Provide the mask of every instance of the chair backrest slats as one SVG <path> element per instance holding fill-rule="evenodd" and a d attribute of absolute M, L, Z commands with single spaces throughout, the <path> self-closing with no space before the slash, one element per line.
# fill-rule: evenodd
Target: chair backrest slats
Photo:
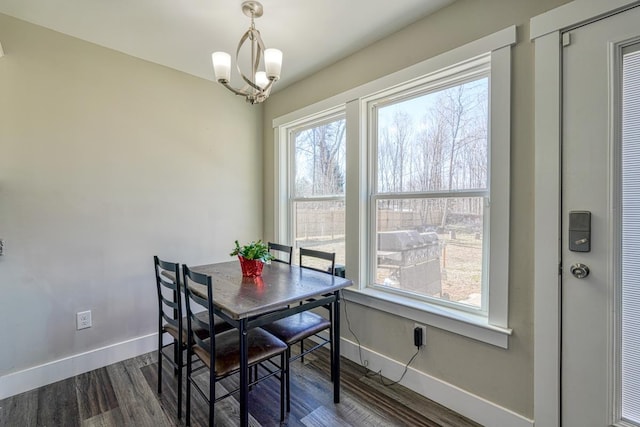
<path fill-rule="evenodd" d="M 276 251 L 286 255 L 286 259 L 282 259 L 277 256 L 273 261 L 287 264 L 291 265 L 292 259 L 293 247 L 276 243 L 268 242 L 268 248 L 269 252 Z"/>
<path fill-rule="evenodd" d="M 156 256 L 154 256 L 154 266 L 158 299 L 159 323 L 163 320 L 172 325 L 178 330 L 179 339 L 182 339 L 182 330 L 181 326 L 182 312 L 182 304 L 180 288 L 180 264 L 161 260 Z M 162 292 L 165 289 L 169 290 L 168 295 Z"/>
<path fill-rule="evenodd" d="M 165 271 L 161 272 L 161 273 L 159 277 L 160 285 L 161 285 L 165 288 L 170 290 L 175 291 L 178 289 L 177 285 L 175 281 L 169 281 L 168 278 L 165 278 Z"/>
<path fill-rule="evenodd" d="M 171 309 L 178 309 L 178 305 L 177 301 L 173 301 L 172 299 L 167 298 L 163 295 L 160 296 L 163 305 Z"/>
<path fill-rule="evenodd" d="M 300 248 L 300 257 L 299 265 L 302 267 L 326 273 L 333 275 L 335 268 L 335 253 L 326 252 L 322 251 L 305 248 Z M 308 258 L 313 258 L 328 261 L 329 268 L 322 268 L 312 265 L 304 261 Z"/>
<path fill-rule="evenodd" d="M 187 314 L 187 325 L 189 333 L 189 342 L 202 348 L 211 354 L 215 354 L 215 328 L 213 306 L 213 291 L 212 280 L 210 276 L 195 272 L 191 270 L 185 265 L 183 265 L 183 282 Z M 207 322 L 202 321 L 193 310 L 193 303 L 207 308 Z M 205 343 L 196 333 L 193 333 L 195 326 L 208 330 L 210 339 L 209 344 Z M 202 297 L 193 292 L 192 283 L 206 287 L 207 298 Z"/>
<path fill-rule="evenodd" d="M 178 329 L 180 325 L 178 319 L 175 319 L 167 315 L 163 312 L 162 314 L 162 318 L 169 324 L 173 325 L 176 329 Z"/>

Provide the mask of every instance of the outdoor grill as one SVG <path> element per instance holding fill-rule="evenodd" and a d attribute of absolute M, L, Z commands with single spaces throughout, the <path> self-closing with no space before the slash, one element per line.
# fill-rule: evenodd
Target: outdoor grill
<path fill-rule="evenodd" d="M 398 230 L 378 233 L 378 267 L 392 270 L 387 284 L 424 294 L 440 296 L 441 288 L 440 255 L 441 251 L 438 235 L 434 232 L 428 232 L 420 233 L 415 230 Z"/>

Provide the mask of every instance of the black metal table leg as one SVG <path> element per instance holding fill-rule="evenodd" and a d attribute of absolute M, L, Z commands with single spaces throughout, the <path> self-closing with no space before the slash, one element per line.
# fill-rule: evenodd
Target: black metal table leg
<path fill-rule="evenodd" d="M 334 392 L 334 403 L 340 403 L 340 295 L 339 291 L 334 292 L 335 298 L 333 305 L 333 327 L 332 348 L 333 350 L 332 365 Z"/>
<path fill-rule="evenodd" d="M 240 423 L 241 427 L 248 427 L 248 394 L 249 390 L 248 381 L 248 342 L 247 319 L 240 319 L 238 327 L 239 331 L 240 361 Z"/>

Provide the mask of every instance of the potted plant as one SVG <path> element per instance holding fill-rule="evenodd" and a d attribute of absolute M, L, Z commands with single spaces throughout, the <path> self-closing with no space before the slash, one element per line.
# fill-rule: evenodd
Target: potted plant
<path fill-rule="evenodd" d="M 240 263 L 243 277 L 256 277 L 261 275 L 264 264 L 269 262 L 275 258 L 269 251 L 267 245 L 260 240 L 241 246 L 236 239 L 234 249 L 230 254 L 230 256 L 238 256 Z"/>

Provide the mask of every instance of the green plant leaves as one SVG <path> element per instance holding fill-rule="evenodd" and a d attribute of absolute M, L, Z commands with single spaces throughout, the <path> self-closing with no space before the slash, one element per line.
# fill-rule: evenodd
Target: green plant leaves
<path fill-rule="evenodd" d="M 251 243 L 241 246 L 236 239 L 234 250 L 230 254 L 230 256 L 241 256 L 249 260 L 260 260 L 265 263 L 269 262 L 275 258 L 268 250 L 268 246 L 260 240 L 256 241 L 252 241 Z"/>

